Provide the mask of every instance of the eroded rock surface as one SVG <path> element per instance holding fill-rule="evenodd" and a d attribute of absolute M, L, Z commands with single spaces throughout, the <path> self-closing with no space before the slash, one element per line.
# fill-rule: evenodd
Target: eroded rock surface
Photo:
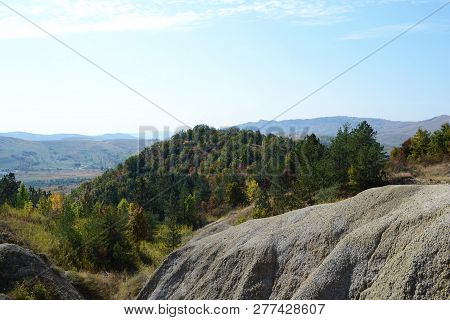
<path fill-rule="evenodd" d="M 350 199 L 332 204 L 314 206 L 266 219 L 254 220 L 235 226 L 221 224 L 217 233 L 210 234 L 206 232 L 171 254 L 149 280 L 138 296 L 139 299 L 449 299 L 449 263 L 450 185 L 436 185 L 432 186 L 390 186 L 368 190 Z"/>
<path fill-rule="evenodd" d="M 4 243 L 0 245 L 0 293 L 5 293 L 12 289 L 18 284 L 28 281 L 32 283 L 39 281 L 52 292 L 52 295 L 59 299 L 82 299 L 82 297 L 70 283 L 64 275 L 58 271 L 50 267 L 49 263 L 29 250 L 14 244 Z"/>

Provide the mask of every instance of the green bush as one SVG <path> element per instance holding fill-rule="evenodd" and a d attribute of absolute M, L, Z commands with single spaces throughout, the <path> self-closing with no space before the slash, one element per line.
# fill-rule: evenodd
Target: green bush
<path fill-rule="evenodd" d="M 247 221 L 248 221 L 248 217 L 246 216 L 242 216 L 238 218 L 235 223 L 237 225 L 241 224 Z"/>
<path fill-rule="evenodd" d="M 182 242 L 182 238 L 181 227 L 177 224 L 175 219 L 171 217 L 166 223 L 161 225 L 158 230 L 157 239 L 164 244 L 164 245 L 169 252 L 177 248 Z"/>

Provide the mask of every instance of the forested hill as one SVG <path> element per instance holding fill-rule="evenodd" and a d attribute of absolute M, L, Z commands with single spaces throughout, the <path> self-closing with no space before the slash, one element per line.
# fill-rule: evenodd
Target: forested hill
<path fill-rule="evenodd" d="M 441 125 L 450 122 L 450 115 L 442 115 L 429 119 L 415 122 L 411 121 L 392 121 L 383 119 L 371 118 L 363 118 L 339 116 L 335 117 L 326 117 L 311 119 L 299 119 L 276 121 L 264 121 L 252 122 L 238 125 L 239 128 L 246 129 L 258 129 L 264 133 L 270 132 L 277 133 L 288 136 L 288 135 L 295 136 L 314 133 L 317 137 L 334 137 L 340 127 L 347 123 L 353 126 L 355 126 L 365 120 L 378 133 L 377 138 L 380 143 L 385 146 L 387 150 L 397 147 L 410 137 L 415 134 L 418 129 L 427 130 L 432 132 L 440 129 Z"/>
<path fill-rule="evenodd" d="M 93 206 L 95 202 L 116 205 L 123 199 L 141 205 L 147 214 L 156 216 L 163 220 L 169 218 L 180 224 L 200 226 L 206 213 L 250 203 L 255 204 L 255 217 L 275 215 L 290 209 L 328 201 L 337 197 L 378 185 L 382 182 L 382 171 L 386 157 L 381 146 L 376 140 L 375 133 L 365 121 L 354 128 L 343 127 L 329 146 L 324 146 L 314 134 L 299 141 L 270 134 L 264 135 L 257 131 L 241 130 L 234 128 L 219 130 L 203 125 L 176 134 L 169 140 L 156 143 L 136 156 L 131 157 L 122 164 L 76 190 L 74 194 L 87 207 Z"/>

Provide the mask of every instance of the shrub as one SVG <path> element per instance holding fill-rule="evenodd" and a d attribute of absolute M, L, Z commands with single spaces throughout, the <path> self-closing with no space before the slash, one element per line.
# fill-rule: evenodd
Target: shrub
<path fill-rule="evenodd" d="M 178 247 L 181 243 L 182 239 L 181 228 L 176 223 L 175 218 L 174 220 L 173 218 L 168 220 L 168 222 L 160 226 L 159 230 L 158 231 L 158 238 L 165 246 L 167 250 L 172 251 Z"/>
<path fill-rule="evenodd" d="M 135 242 L 148 239 L 151 233 L 148 222 L 144 214 L 143 208 L 136 205 L 132 203 L 130 206 L 129 213 L 127 228 L 129 234 L 131 239 Z"/>
<path fill-rule="evenodd" d="M 256 219 L 260 218 L 264 218 L 268 217 L 272 215 L 272 209 L 269 201 L 269 197 L 266 191 L 261 189 L 260 188 L 256 194 L 255 204 L 252 216 Z"/>
<path fill-rule="evenodd" d="M 246 216 L 242 216 L 240 217 L 236 220 L 235 225 L 238 225 L 243 223 L 247 221 L 248 221 L 248 217 Z"/>
<path fill-rule="evenodd" d="M 247 198 L 250 203 L 254 203 L 256 200 L 257 195 L 259 188 L 259 186 L 256 180 L 252 179 L 250 179 L 247 184 L 247 188 L 246 192 Z"/>

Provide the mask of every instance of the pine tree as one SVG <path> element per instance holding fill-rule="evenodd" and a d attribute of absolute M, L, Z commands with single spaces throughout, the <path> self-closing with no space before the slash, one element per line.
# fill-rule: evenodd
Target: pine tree
<path fill-rule="evenodd" d="M 159 232 L 159 236 L 167 249 L 171 251 L 178 247 L 181 243 L 182 236 L 181 235 L 180 228 L 177 224 L 176 222 L 176 218 L 172 215 L 167 221 L 166 223 L 161 226 Z"/>
<path fill-rule="evenodd" d="M 1 180 L 0 181 L 0 205 L 6 203 L 10 205 L 15 205 L 16 201 L 16 194 L 18 189 L 20 185 L 20 181 L 16 181 L 15 175 L 14 173 L 10 173 L 4 176 L 3 176 Z"/>
<path fill-rule="evenodd" d="M 198 223 L 197 201 L 195 194 L 190 194 L 185 198 L 184 203 L 184 218 L 183 220 L 188 224 L 194 226 Z"/>
<path fill-rule="evenodd" d="M 29 200 L 30 202 L 30 196 L 28 191 L 24 184 L 25 183 L 21 183 L 19 189 L 17 193 L 16 202 L 16 207 L 22 209 L 23 209 L 25 205 Z"/>
<path fill-rule="evenodd" d="M 241 185 L 237 182 L 231 182 L 227 185 L 226 192 L 227 202 L 232 206 L 237 206 L 244 203 L 246 199 L 244 191 Z"/>
<path fill-rule="evenodd" d="M 350 138 L 350 129 L 348 123 L 341 128 L 339 130 L 336 136 L 332 141 L 330 147 L 329 153 L 329 157 L 331 164 L 335 182 L 343 186 L 348 183 L 348 171 L 351 165 L 350 163 L 351 161 Z"/>
<path fill-rule="evenodd" d="M 366 121 L 362 121 L 351 133 L 350 138 L 350 147 L 351 153 L 350 168 L 348 169 L 349 185 L 356 191 L 361 191 L 373 187 L 379 186 L 382 182 L 384 172 L 383 171 L 386 160 L 386 156 L 383 150 L 383 146 L 376 141 L 376 133 Z"/>
<path fill-rule="evenodd" d="M 47 215 L 49 214 L 51 208 L 51 204 L 49 198 L 48 198 L 44 195 L 42 195 L 39 199 L 37 206 L 38 211 L 40 214 Z"/>

